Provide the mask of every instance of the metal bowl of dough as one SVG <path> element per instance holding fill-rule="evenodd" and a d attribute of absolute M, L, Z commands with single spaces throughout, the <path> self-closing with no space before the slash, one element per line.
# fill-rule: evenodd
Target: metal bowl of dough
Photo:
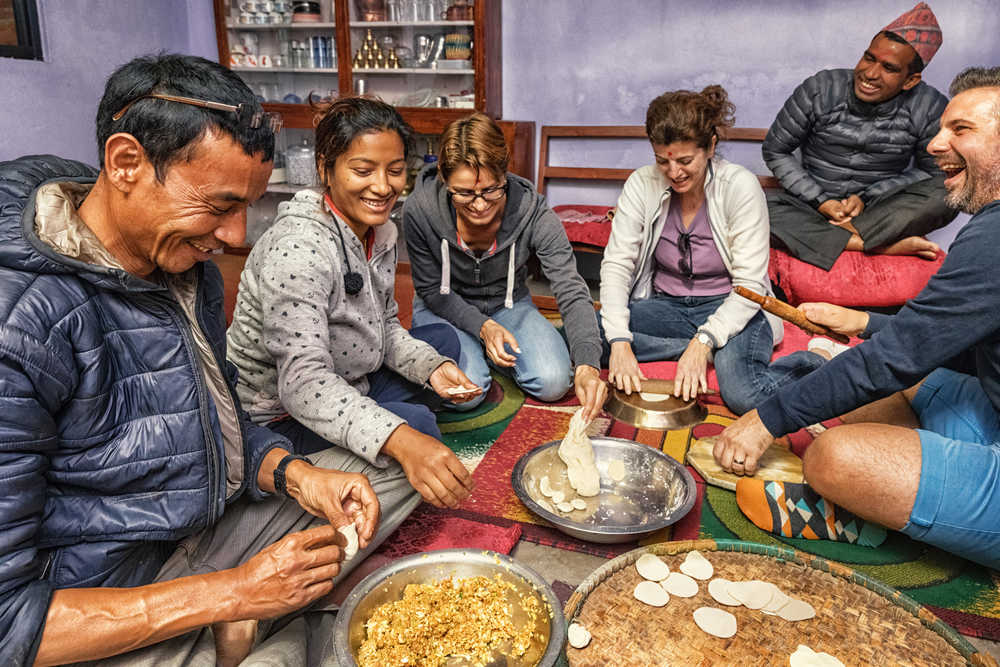
<path fill-rule="evenodd" d="M 402 599 L 405 586 L 414 583 L 432 583 L 448 577 L 463 578 L 478 576 L 494 577 L 498 574 L 516 588 L 510 596 L 515 627 L 527 622 L 527 617 L 517 602 L 519 596 L 532 595 L 538 598 L 544 611 L 536 620 L 532 644 L 523 656 L 515 658 L 498 653 L 487 665 L 514 667 L 531 666 L 550 667 L 555 664 L 566 641 L 566 623 L 559 600 L 549 585 L 534 571 L 506 555 L 486 550 L 446 549 L 403 557 L 380 568 L 361 581 L 348 596 L 338 612 L 334 630 L 334 641 L 340 667 L 356 667 L 358 650 L 366 636 L 365 624 L 376 608 L 385 603 Z M 448 658 L 447 667 L 459 667 L 472 664 L 460 658 Z"/>
<path fill-rule="evenodd" d="M 672 395 L 674 385 L 672 380 L 644 380 L 642 384 L 642 391 L 628 394 L 612 385 L 604 409 L 616 419 L 640 428 L 655 430 L 671 430 L 688 428 L 702 422 L 707 417 L 707 408 L 696 400 L 686 401 Z"/>
<path fill-rule="evenodd" d="M 591 497 L 577 496 L 569 483 L 565 465 L 558 455 L 559 440 L 544 444 L 525 454 L 516 464 L 512 473 L 512 486 L 516 495 L 528 509 L 567 534 L 582 540 L 600 543 L 615 543 L 636 540 L 676 522 L 690 511 L 695 502 L 696 486 L 692 475 L 680 463 L 657 449 L 633 441 L 610 437 L 595 436 L 590 438 L 601 481 L 601 489 L 598 495 Z M 564 512 L 554 505 L 552 497 L 542 493 L 542 477 L 548 477 L 548 485 L 552 490 L 563 493 L 565 499 L 574 498 L 584 502 L 585 507 Z M 625 475 L 616 479 L 622 468 Z"/>

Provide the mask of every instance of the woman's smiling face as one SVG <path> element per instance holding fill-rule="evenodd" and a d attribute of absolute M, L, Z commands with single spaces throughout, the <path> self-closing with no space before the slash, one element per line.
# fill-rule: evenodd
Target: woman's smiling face
<path fill-rule="evenodd" d="M 652 144 L 657 166 L 674 192 L 678 194 L 686 194 L 704 186 L 708 163 L 714 154 L 714 142 L 709 150 L 698 147 L 695 141 L 677 141 L 669 144 Z"/>
<path fill-rule="evenodd" d="M 364 132 L 353 139 L 346 151 L 336 158 L 333 170 L 324 174 L 325 183 L 332 201 L 353 231 L 362 239 L 368 228 L 383 224 L 387 221 L 395 203 L 406 184 L 406 167 L 404 145 L 400 135 L 394 131 Z"/>

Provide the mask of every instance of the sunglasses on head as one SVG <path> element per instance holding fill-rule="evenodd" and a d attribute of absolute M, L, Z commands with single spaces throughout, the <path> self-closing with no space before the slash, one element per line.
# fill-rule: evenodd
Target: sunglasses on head
<path fill-rule="evenodd" d="M 119 121 L 135 103 L 144 99 L 151 98 L 175 102 L 220 111 L 235 113 L 239 124 L 250 129 L 269 128 L 274 134 L 281 130 L 283 122 L 281 115 L 277 113 L 257 110 L 250 106 L 245 104 L 234 105 L 174 95 L 155 93 L 150 93 L 136 98 L 127 103 L 124 107 L 112 116 L 112 121 Z"/>

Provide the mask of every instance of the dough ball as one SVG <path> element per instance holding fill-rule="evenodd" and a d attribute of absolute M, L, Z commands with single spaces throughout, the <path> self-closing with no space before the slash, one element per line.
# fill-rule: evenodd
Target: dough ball
<path fill-rule="evenodd" d="M 698 593 L 699 587 L 697 582 L 689 576 L 680 572 L 671 572 L 667 578 L 659 583 L 666 591 L 672 595 L 686 598 L 693 597 Z"/>
<path fill-rule="evenodd" d="M 699 551 L 695 550 L 688 553 L 686 558 L 679 568 L 681 572 L 695 579 L 704 580 L 710 579 L 714 573 L 714 568 L 711 563 Z"/>
<path fill-rule="evenodd" d="M 568 641 L 571 646 L 578 649 L 582 649 L 590 643 L 592 635 L 581 623 L 575 622 L 570 624 L 567 630 Z"/>
<path fill-rule="evenodd" d="M 722 638 L 728 638 L 734 636 L 737 630 L 737 621 L 734 615 L 726 611 L 717 608 L 709 607 L 701 607 L 693 612 L 694 619 L 699 628 L 708 634 Z"/>
<path fill-rule="evenodd" d="M 669 601 L 669 594 L 658 583 L 651 581 L 641 581 L 635 588 L 633 594 L 635 598 L 641 602 L 650 606 L 659 607 L 665 606 Z"/>
<path fill-rule="evenodd" d="M 612 459 L 608 465 L 608 474 L 611 479 L 616 482 L 622 481 L 625 477 L 625 467 L 622 459 Z"/>
<path fill-rule="evenodd" d="M 657 582 L 667 578 L 670 574 L 669 566 L 661 559 L 652 553 L 647 553 L 640 556 L 636 561 L 635 565 L 638 572 L 644 579 Z"/>
<path fill-rule="evenodd" d="M 727 588 L 731 581 L 721 578 L 715 578 L 709 582 L 708 587 L 709 594 L 719 603 L 729 606 L 742 606 L 741 602 L 730 595 Z"/>

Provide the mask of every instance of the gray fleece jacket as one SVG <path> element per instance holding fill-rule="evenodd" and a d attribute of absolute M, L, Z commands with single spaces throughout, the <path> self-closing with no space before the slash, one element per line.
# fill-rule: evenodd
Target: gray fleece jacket
<path fill-rule="evenodd" d="M 505 174 L 510 187 L 501 225 L 497 233 L 495 252 L 479 257 L 459 245 L 456 227 L 456 211 L 448 199 L 446 185 L 439 180 L 436 164 L 421 170 L 413 193 L 403 205 L 403 223 L 415 292 L 432 312 L 477 338 L 482 325 L 496 312 L 530 295 L 526 283 L 529 257 L 536 255 L 555 296 L 564 324 L 573 364 L 600 367 L 601 345 L 595 312 L 586 283 L 576 270 L 575 258 L 561 222 L 529 181 L 512 173 Z"/>
<path fill-rule="evenodd" d="M 242 404 L 257 424 L 289 415 L 333 444 L 343 446 L 369 462 L 384 468 L 390 459 L 378 453 L 390 435 L 404 420 L 366 396 L 369 389 L 367 375 L 385 366 L 417 384 L 426 382 L 432 372 L 447 360 L 429 345 L 410 336 L 398 321 L 394 293 L 397 229 L 390 223 L 376 227 L 370 261 L 362 244 L 349 227 L 326 210 L 320 194 L 306 190 L 279 205 L 277 220 L 252 249 L 242 274 L 233 322 L 228 331 L 228 359 L 240 370 L 237 388 Z M 365 283 L 360 293 L 352 296 L 344 291 L 344 275 L 349 269 L 361 273 Z M 338 230 L 349 256 L 345 267 Z"/>

